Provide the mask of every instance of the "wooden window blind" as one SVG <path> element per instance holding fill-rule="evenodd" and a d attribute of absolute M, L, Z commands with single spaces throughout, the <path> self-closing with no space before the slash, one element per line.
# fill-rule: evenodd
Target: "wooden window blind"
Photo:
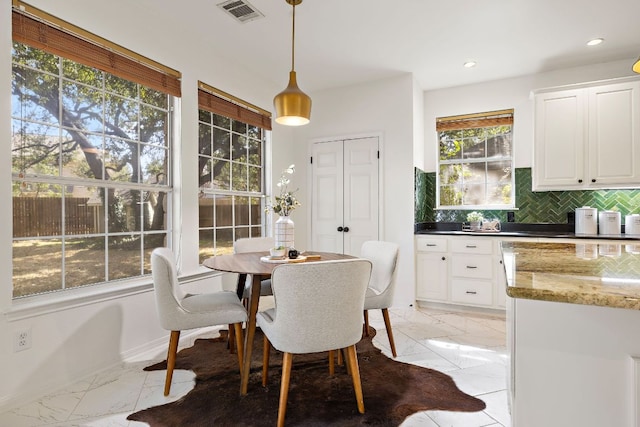
<path fill-rule="evenodd" d="M 198 102 L 199 108 L 252 125 L 268 130 L 272 129 L 271 117 L 270 113 L 223 93 L 200 82 L 198 92 Z M 223 96 L 212 93 L 214 90 Z M 240 102 L 245 104 L 241 106 Z"/>
<path fill-rule="evenodd" d="M 127 51 L 123 48 L 115 49 L 118 45 L 112 44 L 106 48 L 103 44 L 104 40 L 85 31 L 79 29 L 56 18 L 52 18 L 56 21 L 55 27 L 46 20 L 49 15 L 34 8 L 29 7 L 29 12 L 34 13 L 35 17 L 26 14 L 14 8 L 12 15 L 12 24 L 13 40 L 109 73 L 171 95 L 179 97 L 181 93 L 180 73 L 163 66 L 157 66 L 154 62 L 143 57 L 132 53 L 131 57 L 125 55 L 117 50 Z M 20 10 L 24 8 L 20 2 Z M 81 33 L 81 37 L 73 33 Z"/>
<path fill-rule="evenodd" d="M 513 109 L 512 109 L 489 112 L 436 118 L 436 132 L 477 128 L 509 125 L 513 125 Z"/>

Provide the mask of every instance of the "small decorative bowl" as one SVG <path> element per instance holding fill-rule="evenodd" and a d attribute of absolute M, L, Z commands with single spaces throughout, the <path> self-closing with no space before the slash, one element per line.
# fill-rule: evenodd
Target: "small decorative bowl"
<path fill-rule="evenodd" d="M 284 258 L 286 254 L 286 248 L 282 247 L 278 247 L 280 248 L 271 248 L 270 250 L 270 254 L 272 258 Z"/>

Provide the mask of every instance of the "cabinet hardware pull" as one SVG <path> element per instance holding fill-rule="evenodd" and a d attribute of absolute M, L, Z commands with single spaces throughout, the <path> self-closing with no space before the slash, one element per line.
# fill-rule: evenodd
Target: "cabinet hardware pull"
<path fill-rule="evenodd" d="M 475 269 L 479 267 L 475 266 L 471 266 L 467 265 L 466 268 L 469 269 Z"/>
<path fill-rule="evenodd" d="M 477 246 L 475 245 L 466 245 L 466 248 L 477 248 Z"/>
<path fill-rule="evenodd" d="M 591 182 L 594 183 L 596 182 L 596 179 L 592 179 Z"/>
<path fill-rule="evenodd" d="M 470 294 L 475 295 L 478 293 L 475 291 L 466 291 L 466 294 Z"/>
<path fill-rule="evenodd" d="M 344 227 L 344 232 L 346 232 L 344 233 L 349 232 L 349 227 Z"/>
<path fill-rule="evenodd" d="M 428 243 L 425 245 L 428 247 L 433 247 L 437 246 L 436 244 Z"/>
<path fill-rule="evenodd" d="M 584 180 L 580 179 L 579 178 L 578 183 L 582 183 L 583 181 Z"/>
<path fill-rule="evenodd" d="M 442 256 L 442 259 L 443 261 L 446 260 L 446 257 Z"/>
<path fill-rule="evenodd" d="M 338 232 L 343 232 L 343 230 L 344 230 L 342 226 L 339 226 L 337 229 Z"/>

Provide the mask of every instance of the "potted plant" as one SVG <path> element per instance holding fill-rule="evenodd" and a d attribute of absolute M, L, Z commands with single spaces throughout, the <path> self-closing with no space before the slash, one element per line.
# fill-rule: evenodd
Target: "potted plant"
<path fill-rule="evenodd" d="M 288 175 L 292 175 L 295 171 L 295 165 L 291 164 L 287 169 L 283 170 L 277 185 L 280 190 L 280 194 L 276 196 L 274 203 L 267 203 L 265 210 L 267 212 L 272 211 L 281 216 L 275 223 L 275 239 L 276 247 L 282 246 L 289 249 L 294 249 L 294 224 L 289 215 L 294 209 L 301 205 L 294 194 L 296 190 L 291 191 L 287 188 L 290 183 Z"/>
<path fill-rule="evenodd" d="M 474 211 L 467 214 L 467 220 L 469 223 L 471 231 L 472 230 L 480 230 L 483 219 L 483 214 L 479 212 L 475 211 Z"/>

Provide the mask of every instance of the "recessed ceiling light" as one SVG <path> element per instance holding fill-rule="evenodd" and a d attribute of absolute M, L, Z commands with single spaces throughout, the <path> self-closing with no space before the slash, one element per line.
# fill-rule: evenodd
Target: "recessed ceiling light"
<path fill-rule="evenodd" d="M 602 38 L 594 38 L 596 39 L 589 40 L 587 43 L 588 46 L 595 46 L 600 44 L 604 42 L 604 39 Z"/>
<path fill-rule="evenodd" d="M 476 66 L 478 64 L 474 61 L 468 61 L 463 64 L 465 68 L 472 68 Z"/>

